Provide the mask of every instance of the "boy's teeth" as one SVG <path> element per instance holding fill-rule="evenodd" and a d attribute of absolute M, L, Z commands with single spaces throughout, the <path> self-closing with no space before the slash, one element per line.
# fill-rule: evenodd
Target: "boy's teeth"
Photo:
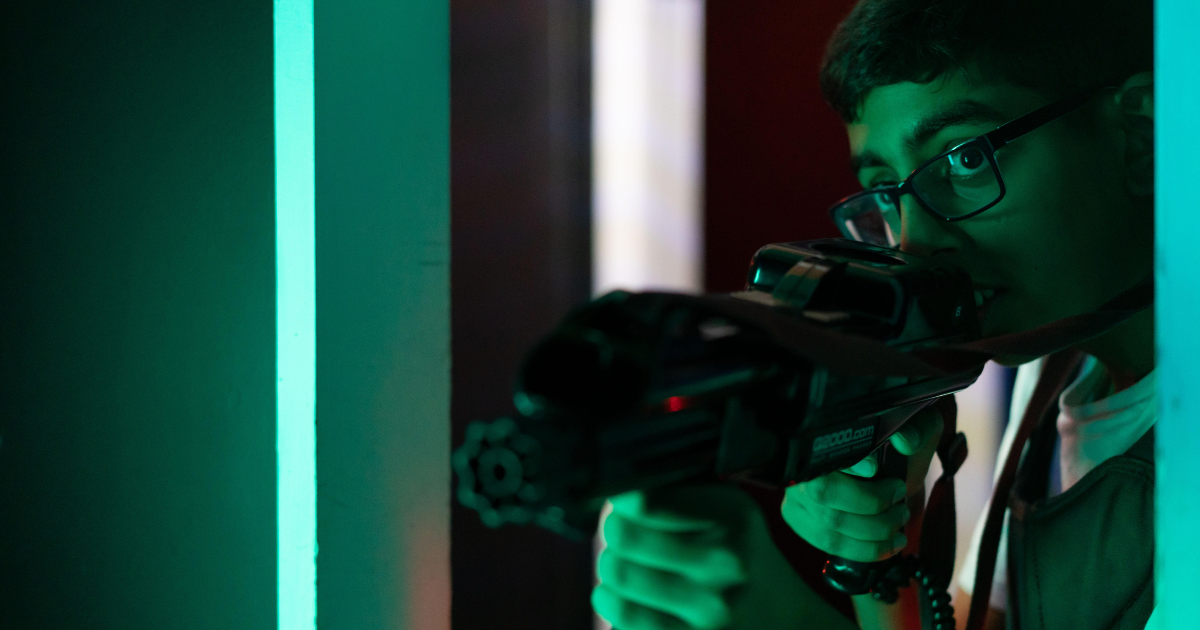
<path fill-rule="evenodd" d="M 991 298 L 995 293 L 995 289 L 987 289 L 985 290 L 975 290 L 974 295 L 976 307 L 981 307 L 984 301 Z"/>

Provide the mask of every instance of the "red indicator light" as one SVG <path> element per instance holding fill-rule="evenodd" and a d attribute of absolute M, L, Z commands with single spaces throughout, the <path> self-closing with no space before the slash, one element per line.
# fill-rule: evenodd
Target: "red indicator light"
<path fill-rule="evenodd" d="M 686 397 L 680 396 L 674 396 L 666 399 L 664 406 L 668 412 L 675 412 L 684 409 L 688 406 L 689 401 Z"/>

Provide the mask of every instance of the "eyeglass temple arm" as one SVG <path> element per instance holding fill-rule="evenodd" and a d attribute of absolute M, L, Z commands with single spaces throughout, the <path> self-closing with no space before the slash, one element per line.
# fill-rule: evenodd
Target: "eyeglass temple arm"
<path fill-rule="evenodd" d="M 1014 141 L 1024 135 L 1052 121 L 1076 110 L 1086 105 L 1097 92 L 1110 89 L 1116 89 L 1114 85 L 1095 90 L 1089 90 L 1071 97 L 1065 98 L 1038 109 L 1026 115 L 1011 121 L 986 134 L 994 149 L 998 149 Z"/>

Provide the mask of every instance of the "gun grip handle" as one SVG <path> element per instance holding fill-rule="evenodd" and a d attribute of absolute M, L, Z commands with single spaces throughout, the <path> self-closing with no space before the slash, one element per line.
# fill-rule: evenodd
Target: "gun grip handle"
<path fill-rule="evenodd" d="M 824 578 L 835 590 L 851 595 L 867 594 L 876 589 L 882 579 L 901 562 L 901 555 L 899 554 L 881 561 L 871 562 L 859 562 L 831 555 L 823 570 Z M 877 451 L 879 466 L 876 478 L 896 478 L 907 480 L 907 457 L 894 450 L 888 440 Z"/>

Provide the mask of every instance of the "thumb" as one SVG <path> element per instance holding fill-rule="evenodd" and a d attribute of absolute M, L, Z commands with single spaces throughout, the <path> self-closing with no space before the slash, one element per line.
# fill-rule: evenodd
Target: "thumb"
<path fill-rule="evenodd" d="M 944 424 L 940 412 L 933 408 L 928 408 L 918 413 L 903 426 L 889 437 L 892 445 L 899 453 L 907 456 L 922 455 L 928 453 L 930 457 L 935 450 L 943 429 Z"/>
<path fill-rule="evenodd" d="M 924 497 L 922 489 L 943 429 L 943 421 L 940 411 L 934 408 L 927 408 L 917 414 L 903 427 L 891 436 L 891 442 L 896 451 L 908 456 L 907 489 L 910 496 L 919 496 L 922 501 Z M 910 509 L 917 510 L 911 504 Z"/>

